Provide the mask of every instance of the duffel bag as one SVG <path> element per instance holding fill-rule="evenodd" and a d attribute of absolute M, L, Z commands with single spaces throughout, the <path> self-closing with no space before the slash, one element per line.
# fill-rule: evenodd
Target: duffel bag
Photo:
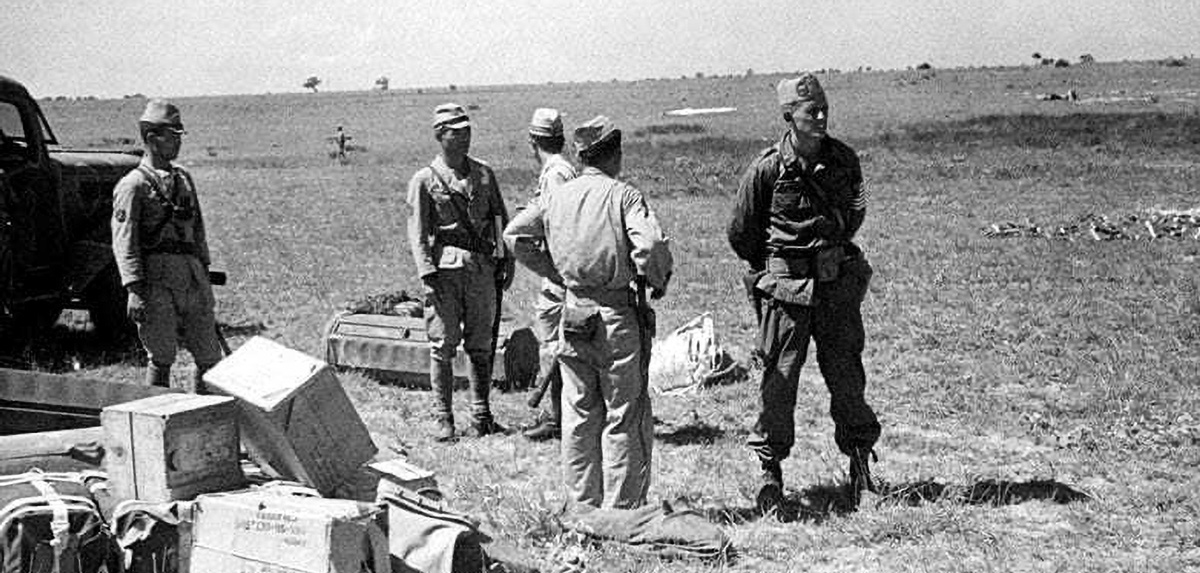
<path fill-rule="evenodd" d="M 23 474 L 0 476 L 0 573 L 120 573 L 119 552 L 89 487 L 87 475 L 78 473 L 48 473 L 35 470 Z"/>

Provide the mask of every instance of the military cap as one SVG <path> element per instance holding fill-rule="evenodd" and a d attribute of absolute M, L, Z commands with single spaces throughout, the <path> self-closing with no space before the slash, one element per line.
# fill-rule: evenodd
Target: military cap
<path fill-rule="evenodd" d="M 528 131 L 530 135 L 540 137 L 559 137 L 563 136 L 563 126 L 561 116 L 558 110 L 550 108 L 539 108 L 534 111 Z"/>
<path fill-rule="evenodd" d="M 436 107 L 434 111 L 433 126 L 435 130 L 450 129 L 458 129 L 470 126 L 470 120 L 460 104 L 453 103 L 445 103 Z"/>
<path fill-rule="evenodd" d="M 622 130 L 616 128 L 614 123 L 607 116 L 599 115 L 574 129 L 574 142 L 577 153 L 584 153 L 614 139 L 619 144 Z"/>
<path fill-rule="evenodd" d="M 139 119 L 139 123 L 157 127 L 164 126 L 179 133 L 183 133 L 183 126 L 178 108 L 167 100 L 161 99 L 153 99 L 148 102 L 142 115 Z"/>
<path fill-rule="evenodd" d="M 780 106 L 784 108 L 790 108 L 802 102 L 810 101 L 822 105 L 827 105 L 825 94 L 815 75 L 807 72 L 795 78 L 781 80 L 777 86 L 777 95 Z"/>

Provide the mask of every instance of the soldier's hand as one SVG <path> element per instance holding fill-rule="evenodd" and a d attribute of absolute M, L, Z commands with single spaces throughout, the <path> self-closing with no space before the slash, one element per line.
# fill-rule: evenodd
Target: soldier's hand
<path fill-rule="evenodd" d="M 131 289 L 129 291 L 127 301 L 127 315 L 134 323 L 140 323 L 144 321 L 146 310 L 146 298 L 144 289 Z"/>
<path fill-rule="evenodd" d="M 666 287 L 665 285 L 662 287 L 651 287 L 650 292 L 650 298 L 653 300 L 658 300 L 664 297 L 666 293 Z"/>
<path fill-rule="evenodd" d="M 513 283 L 515 272 L 515 261 L 511 258 L 505 258 L 500 264 L 497 270 L 497 282 L 503 290 L 508 290 Z"/>
<path fill-rule="evenodd" d="M 430 297 L 434 294 L 436 285 L 436 273 L 431 273 L 421 277 L 423 294 L 426 298 Z"/>

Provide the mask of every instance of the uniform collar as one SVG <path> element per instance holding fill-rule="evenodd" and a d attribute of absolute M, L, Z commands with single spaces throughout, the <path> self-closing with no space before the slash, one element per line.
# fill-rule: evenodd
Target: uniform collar
<path fill-rule="evenodd" d="M 454 170 L 448 166 L 443 155 L 439 153 L 431 164 L 433 168 L 444 174 L 452 175 L 456 175 Z M 465 159 L 465 163 L 467 167 L 467 171 L 468 177 L 475 169 L 475 161 L 468 155 Z"/>
<path fill-rule="evenodd" d="M 581 176 L 588 175 L 593 175 L 597 176 L 608 177 L 608 175 L 598 168 L 593 166 L 585 166 L 582 170 L 580 174 Z"/>
<path fill-rule="evenodd" d="M 816 171 L 827 166 L 830 161 L 829 146 L 829 136 L 823 138 L 815 158 L 810 162 L 797 154 L 794 145 L 792 132 L 788 130 L 783 136 L 778 145 L 779 152 L 782 164 L 785 169 L 794 169 L 799 168 L 806 172 Z"/>

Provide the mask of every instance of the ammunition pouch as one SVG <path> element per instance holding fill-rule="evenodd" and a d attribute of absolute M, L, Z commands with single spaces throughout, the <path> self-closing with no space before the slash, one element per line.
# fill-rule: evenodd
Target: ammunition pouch
<path fill-rule="evenodd" d="M 844 247 L 839 245 L 821 249 L 812 254 L 797 257 L 779 256 L 773 256 L 767 259 L 767 271 L 781 277 L 800 279 L 805 278 L 815 279 L 819 282 L 829 282 L 837 279 L 840 275 L 842 263 L 849 259 L 848 250 Z"/>

